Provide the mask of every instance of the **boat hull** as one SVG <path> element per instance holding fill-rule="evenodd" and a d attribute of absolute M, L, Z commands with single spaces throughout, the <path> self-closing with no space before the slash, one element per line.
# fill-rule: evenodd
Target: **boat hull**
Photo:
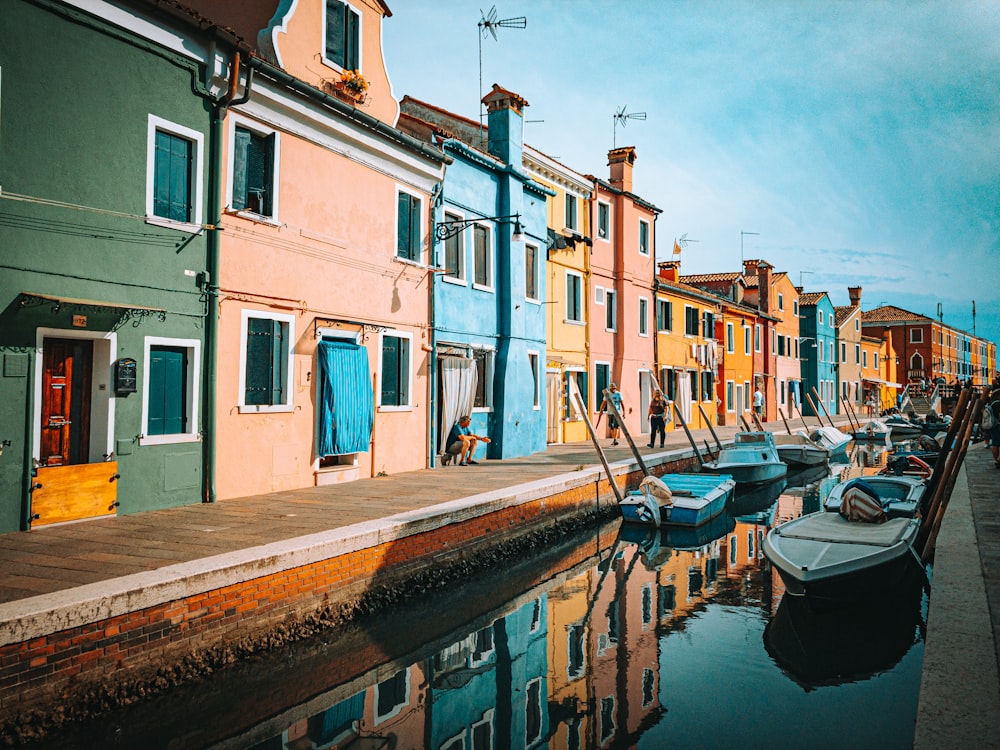
<path fill-rule="evenodd" d="M 708 522 L 723 512 L 734 493 L 736 484 L 731 476 L 706 476 L 698 474 L 666 474 L 659 477 L 673 493 L 672 504 L 661 504 L 659 508 L 660 513 L 659 526 L 699 526 Z M 656 525 L 645 510 L 645 497 L 639 490 L 628 493 L 620 505 L 624 522 Z"/>
<path fill-rule="evenodd" d="M 740 485 L 763 484 L 779 480 L 787 475 L 788 466 L 779 461 L 766 463 L 744 464 L 732 462 L 712 462 L 703 466 L 703 471 L 716 475 L 729 475 Z"/>
<path fill-rule="evenodd" d="M 814 609 L 828 609 L 876 599 L 900 584 L 918 562 L 912 547 L 920 527 L 919 519 L 896 518 L 881 524 L 870 524 L 848 521 L 837 514 L 819 511 L 778 526 L 766 536 L 763 547 L 764 554 L 778 572 L 789 596 L 805 598 Z"/>

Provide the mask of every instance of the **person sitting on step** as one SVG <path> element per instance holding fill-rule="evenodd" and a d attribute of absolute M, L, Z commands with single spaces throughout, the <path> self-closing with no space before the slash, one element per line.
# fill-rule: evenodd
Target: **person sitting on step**
<path fill-rule="evenodd" d="M 470 464 L 479 464 L 472 457 L 479 442 L 489 443 L 490 439 L 485 436 L 479 436 L 472 433 L 470 428 L 471 418 L 464 414 L 452 428 L 448 436 L 446 452 L 450 457 L 458 457 L 460 467 Z"/>

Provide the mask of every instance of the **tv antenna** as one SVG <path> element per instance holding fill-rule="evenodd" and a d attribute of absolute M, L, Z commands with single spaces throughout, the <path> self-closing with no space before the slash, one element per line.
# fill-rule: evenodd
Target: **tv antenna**
<path fill-rule="evenodd" d="M 625 128 L 628 120 L 646 120 L 648 115 L 644 112 L 637 112 L 627 113 L 627 104 L 614 113 L 613 120 L 613 148 L 616 148 L 616 130 L 619 123 Z"/>
<path fill-rule="evenodd" d="M 692 242 L 697 242 L 699 240 L 689 239 L 687 233 L 685 233 L 675 240 L 673 252 L 675 259 L 680 255 L 680 251 L 687 248 L 688 244 Z"/>
<path fill-rule="evenodd" d="M 483 126 L 482 93 L 483 89 L 482 78 L 482 41 L 488 32 L 494 40 L 498 41 L 497 28 L 509 28 L 522 29 L 526 28 L 526 16 L 521 16 L 502 19 L 497 18 L 498 14 L 495 5 L 490 8 L 489 12 L 484 14 L 480 8 L 481 18 L 478 23 L 479 59 L 479 93 L 478 97 L 480 110 L 480 144 L 483 140 Z"/>

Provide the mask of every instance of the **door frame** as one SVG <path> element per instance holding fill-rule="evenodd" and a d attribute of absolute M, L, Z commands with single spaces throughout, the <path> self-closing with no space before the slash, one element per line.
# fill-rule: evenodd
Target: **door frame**
<path fill-rule="evenodd" d="M 35 461 L 40 460 L 43 368 L 44 364 L 44 343 L 46 338 L 75 339 L 91 340 L 93 344 L 90 403 L 90 430 L 89 453 L 86 463 L 105 462 L 104 455 L 111 455 L 114 450 L 115 401 L 113 389 L 113 366 L 117 350 L 117 332 L 38 327 L 36 331 L 36 340 L 32 428 L 32 456 Z"/>

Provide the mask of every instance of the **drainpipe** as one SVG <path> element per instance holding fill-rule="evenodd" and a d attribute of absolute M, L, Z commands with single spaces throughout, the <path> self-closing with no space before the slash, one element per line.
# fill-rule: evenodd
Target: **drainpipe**
<path fill-rule="evenodd" d="M 243 95 L 237 98 L 241 60 L 241 52 L 237 48 L 232 55 L 230 67 L 231 75 L 229 91 L 212 107 L 209 147 L 211 165 L 209 170 L 208 209 L 210 229 L 207 238 L 207 276 L 203 286 L 207 299 L 207 309 L 205 339 L 205 369 L 203 426 L 202 432 L 204 473 L 203 502 L 212 503 L 216 500 L 217 389 L 218 316 L 219 294 L 220 240 L 222 209 L 222 148 L 224 123 L 228 107 L 241 104 L 249 100 L 254 70 L 248 67 L 246 83 Z"/>

